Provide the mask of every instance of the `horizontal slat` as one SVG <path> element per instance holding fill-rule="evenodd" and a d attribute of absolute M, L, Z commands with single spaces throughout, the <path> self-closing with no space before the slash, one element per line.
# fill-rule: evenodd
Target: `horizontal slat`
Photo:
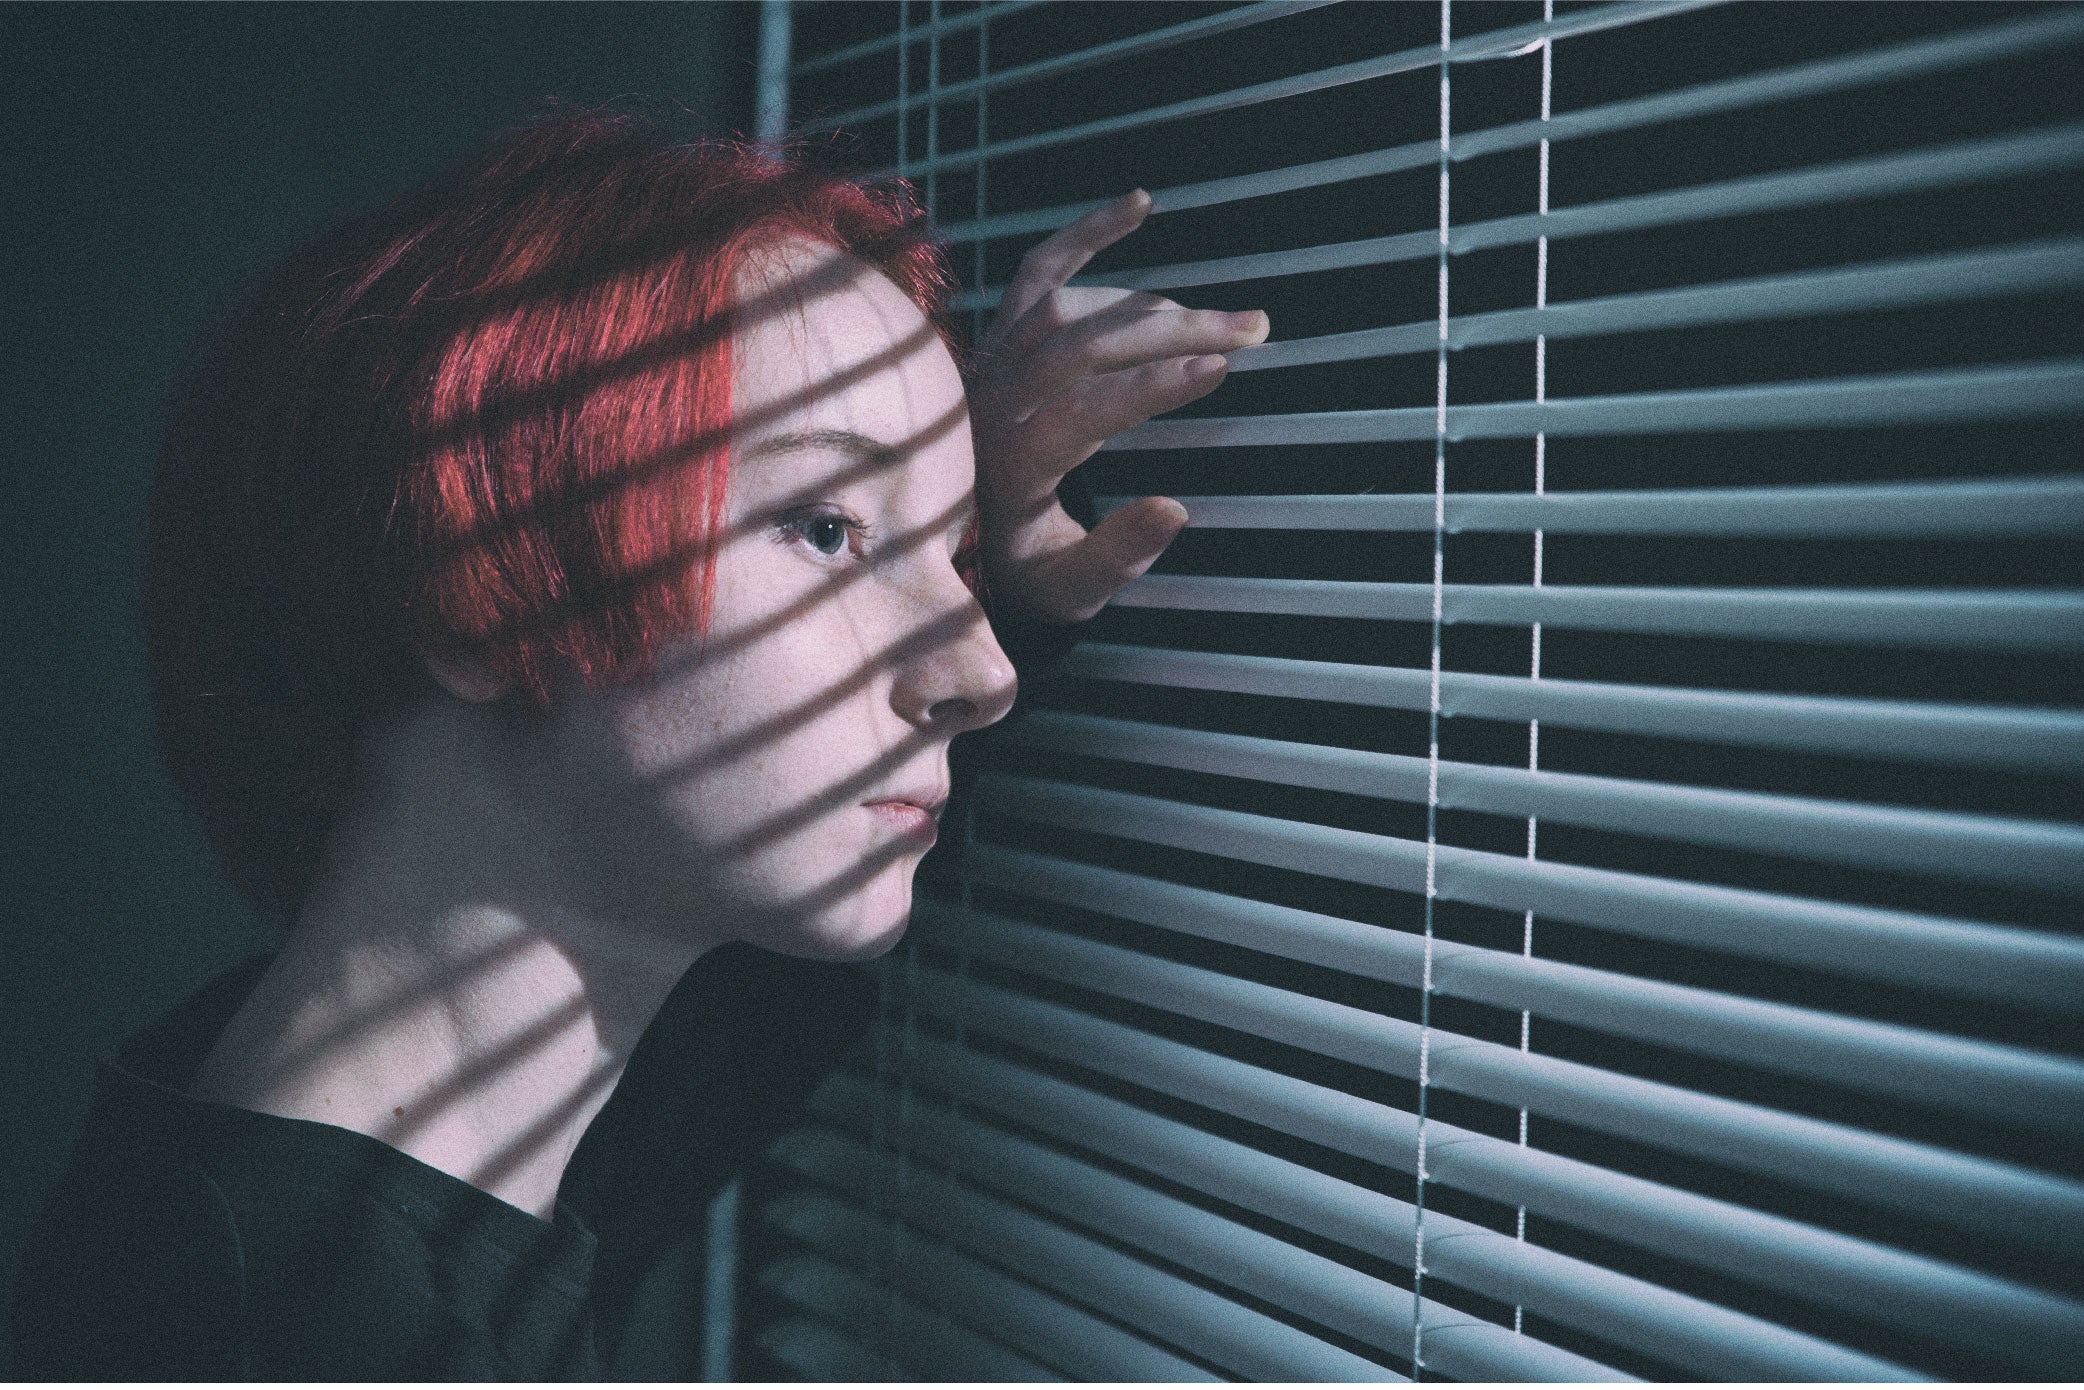
<path fill-rule="evenodd" d="M 1922 424 L 2059 415 L 2084 410 L 2084 358 L 1659 393 L 1447 406 L 1444 436 L 1451 442 L 1479 439 L 1658 434 Z M 1434 406 L 1271 415 L 1156 420 L 1115 435 L 1100 447 L 1119 451 L 1287 445 L 1312 445 L 1433 440 L 1440 426 Z"/>
<path fill-rule="evenodd" d="M 1264 1300 L 1273 1305 L 1394 1355 L 1408 1354 L 1413 1335 L 1410 1291 L 1080 1160 L 913 1098 L 902 1110 L 893 1135 L 909 1149 L 923 1150 L 968 1181 L 989 1187 Z M 1610 1381 L 1636 1378 L 1425 1299 L 1426 1367 L 1459 1380 Z M 876 1121 L 874 1091 L 859 1082 L 825 1087 L 815 1108 L 829 1117 L 864 1130 Z"/>
<path fill-rule="evenodd" d="M 1449 231 L 1448 251 L 1453 254 L 1626 231 L 1639 230 L 1932 190 L 2062 170 L 2084 164 L 2084 122 L 1957 144 L 1823 165 L 1464 224 Z M 1073 284 L 1149 290 L 1164 290 L 1428 260 L 1439 254 L 1439 232 L 1429 229 L 1340 242 L 1161 265 L 1074 280 Z M 996 287 L 952 300 L 957 309 L 996 304 L 1000 290 Z"/>
<path fill-rule="evenodd" d="M 1435 893 L 1448 900 L 1575 921 L 1710 951 L 1818 968 L 1844 975 L 1978 995 L 2010 988 L 2016 997 L 2038 1001 L 2051 993 L 2041 971 L 2064 971 L 2059 1000 L 2075 994 L 2076 953 L 2067 939 L 1986 924 L 1568 865 L 1438 845 L 1432 851 Z M 1051 781 L 989 775 L 980 780 L 992 810 L 1026 819 L 1406 892 L 1425 892 L 1428 846 L 1418 842 Z"/>
<path fill-rule="evenodd" d="M 1450 254 L 1614 233 L 1892 195 L 2055 171 L 2084 164 L 2084 123 L 1944 147 L 1846 162 L 1466 224 L 1449 232 Z M 1118 274 L 1078 279 L 1073 284 L 1159 290 L 1426 260 L 1439 255 L 1439 232 L 1425 230 L 1305 247 L 1148 267 Z M 995 305 L 1003 290 L 993 287 L 954 296 L 950 306 L 958 310 Z"/>
<path fill-rule="evenodd" d="M 1407 1268 L 1412 1264 L 1416 1219 L 1414 1205 L 992 1056 L 926 1036 L 907 1039 L 917 1080 L 1030 1128 Z M 1905 1369 L 1435 1211 L 1426 1211 L 1427 1273 L 1675 1365 L 1717 1379 L 1884 1380 L 1915 1378 Z"/>
<path fill-rule="evenodd" d="M 2044 477 L 1838 486 L 1531 493 L 1457 493 L 1444 496 L 1442 529 L 1451 535 L 1477 532 L 1824 538 L 1866 536 L 1971 538 L 2084 534 L 2084 473 Z M 1428 493 L 1372 494 L 1179 496 L 1195 528 L 1282 529 L 1385 532 L 1431 532 L 1435 524 L 1436 498 Z M 1134 499 L 1103 496 L 1094 503 L 1102 515 Z"/>
<path fill-rule="evenodd" d="M 1463 1079 L 1470 1093 L 1725 1165 L 2043 1248 L 2072 1248 L 2084 1235 L 2084 1191 L 2073 1182 L 1936 1148 L 1515 1050 L 1483 1044 L 1441 1075 Z M 1773 1028 L 1771 1010 L 1757 1016 L 1726 996 L 1642 982 L 1542 961 L 1514 969 L 1505 954 L 1446 944 L 1437 948 L 1433 991 L 1513 1008 L 1519 999 L 1540 1013 L 1610 1033 L 1667 1043 L 1694 1020 L 1694 1035 L 1676 1047 L 1743 1060 L 1787 1039 Z M 1121 874 L 1097 879 L 1122 895 L 1108 912 L 1152 923 L 1312 961 L 1366 957 L 1369 975 L 1411 985 L 1413 969 L 1423 969 L 1423 939 L 1323 918 L 1349 930 L 1328 950 L 1308 950 L 1314 939 L 1294 937 L 1305 914 L 1248 901 L 1226 910 L 1208 894 Z M 1113 981 L 1139 1002 L 1253 1032 L 1248 1008 L 1220 986 L 1204 994 L 1166 994 L 1177 983 L 1165 965 L 1116 972 L 1104 956 L 1095 975 L 1072 975 L 1087 958 L 1072 951 L 1051 955 L 964 917 L 945 927 L 953 946 L 1103 993 Z M 1385 1029 L 1382 1055 L 1359 1063 L 1416 1079 L 1418 1050 L 1406 1029 Z M 1297 1015 L 1282 1040 L 1295 1044 L 1314 1027 L 1328 1039 L 1338 1016 L 1275 996 L 1270 1011 Z M 923 924 L 949 921 L 944 909 L 921 903 Z M 1186 917 L 1181 904 L 1207 910 L 1205 917 Z M 1379 938 L 1361 946 L 1352 939 L 1369 931 Z M 1314 943 L 1331 934 L 1317 922 Z"/>
<path fill-rule="evenodd" d="M 1042 1365 L 1001 1346 L 838 1265 L 799 1254 L 776 1261 L 759 1272 L 760 1284 L 822 1321 L 832 1322 L 872 1345 L 880 1338 L 900 1347 L 912 1366 L 932 1379 L 1024 1383 L 1062 1380 Z"/>
<path fill-rule="evenodd" d="M 1910 193 L 2067 169 L 2084 163 L 2084 122 L 2046 129 L 1744 179 L 1476 223 L 1450 234 L 1450 251 L 1457 253 L 1532 243 L 1535 238 L 1559 239 Z"/>
<path fill-rule="evenodd" d="M 919 1228 L 982 1251 L 1028 1277 L 1249 1379 L 1356 1382 L 1400 1379 L 1386 1368 L 1052 1222 L 1015 1208 L 978 1190 L 912 1164 L 900 1173 L 895 1212 Z M 798 1131 L 777 1144 L 774 1153 L 793 1169 L 845 1191 L 864 1191 L 878 1176 L 877 1156 L 864 1146 L 829 1131 Z"/>
<path fill-rule="evenodd" d="M 1428 45 L 1381 56 L 1050 130 L 946 154 L 907 165 L 905 172 L 912 176 L 1006 159 L 1033 151 L 1194 117 L 1232 110 L 1389 75 L 1436 67 L 1444 55 L 1440 45 Z M 1449 61 L 1470 61 L 1502 56 L 1545 39 L 1563 38 L 1631 24 L 1702 6 L 1714 0 L 1644 0 L 1596 7 L 1547 21 L 1525 24 L 1451 42 L 1444 54 Z M 878 173 L 898 173 L 893 167 Z"/>
<path fill-rule="evenodd" d="M 920 110 L 930 101 L 946 105 L 976 95 L 1168 48 L 1194 39 L 1229 32 L 1329 4 L 1335 0 L 1258 0 L 1252 3 L 1011 68 L 936 87 L 930 92 L 917 92 L 847 110 L 796 126 L 797 133 L 806 134 L 882 118 L 908 106 Z"/>
<path fill-rule="evenodd" d="M 1521 721 L 1707 742 L 1966 766 L 2041 771 L 2084 771 L 2084 714 L 2066 711 L 1636 686 L 1442 671 L 1438 679 L 1442 715 Z M 1062 674 L 1087 678 L 1422 711 L 1429 709 L 1432 675 L 1428 670 L 1082 642 L 1057 667 Z M 2024 977 L 2003 987 L 2031 987 Z"/>
<path fill-rule="evenodd" d="M 2084 284 L 2084 239 L 2069 238 L 1883 263 L 1850 266 L 1470 315 L 1448 321 L 1447 344 L 1450 349 L 1722 324 L 1805 317 L 2065 289 Z M 1229 354 L 1233 372 L 1436 352 L 1440 340 L 1437 320 L 1269 343 Z"/>
<path fill-rule="evenodd" d="M 1636 835 L 1942 878 L 2059 890 L 2084 888 L 2084 826 L 1447 761 L 1037 709 L 1008 734 L 1012 743 L 1082 755 L 1453 809 L 1549 820 Z"/>
<path fill-rule="evenodd" d="M 992 0 L 971 11 L 930 23 L 914 25 L 829 52 L 808 57 L 792 66 L 792 76 L 801 76 L 820 71 L 906 44 L 919 42 L 966 30 L 986 22 L 1006 18 L 1023 10 L 1035 8 L 1046 0 Z"/>
<path fill-rule="evenodd" d="M 2059 10 L 1980 29 L 1918 39 L 1867 52 L 1818 60 L 1687 89 L 1451 136 L 1450 158 L 1457 161 L 1549 141 L 1554 143 L 1934 73 L 2084 39 L 2084 11 Z M 1154 190 L 1154 213 L 1185 210 L 1289 192 L 1436 164 L 1440 155 L 1436 138 L 1392 148 Z M 946 227 L 945 236 L 956 242 L 1054 231 L 1106 201 L 1090 201 L 1005 213 Z"/>
<path fill-rule="evenodd" d="M 1428 1180 L 1519 1206 L 1616 1239 L 1927 1336 L 2061 1374 L 2084 1353 L 2084 1307 L 2016 1284 L 1430 1120 L 1426 1122 Z M 1420 1122 L 1411 1114 L 937 970 L 921 971 L 917 999 L 928 1012 L 1028 1048 L 1375 1162 L 1414 1170 Z"/>
<path fill-rule="evenodd" d="M 794 1317 L 781 1319 L 760 1329 L 757 1339 L 765 1350 L 809 1381 L 831 1383 L 905 1383 L 915 1381 L 917 1374 L 873 1353 L 852 1338 L 818 1324 Z"/>
<path fill-rule="evenodd" d="M 1604 1112 L 1610 1127 L 1695 1156 L 2039 1248 L 2067 1249 L 2084 1230 L 2084 1185 L 2017 1167 L 1791 1114 L 1618 1076 L 1582 1077 L 1568 1067 L 1551 1070 L 1551 1081 L 1569 1089 L 1550 1102 L 1569 1118 Z M 1417 989 L 1425 980 L 1427 944 L 1422 936 L 980 842 L 971 848 L 970 871 L 978 881 L 1060 903 Z M 1747 1061 L 1777 1054 L 1787 1043 L 1771 1012 L 1761 1014 L 1722 994 L 1454 943 L 1433 943 L 1432 991 L 1705 1055 Z M 932 921 L 937 906 L 922 902 L 922 921 Z"/>
<path fill-rule="evenodd" d="M 1209 1381 L 1219 1379 L 1208 1370 L 936 1241 L 922 1239 L 901 1225 L 817 1193 L 793 1191 L 764 1205 L 763 1219 L 797 1241 L 828 1256 L 870 1271 L 929 1303 L 980 1326 L 988 1326 L 1001 1339 L 1081 1379 L 1103 1381 Z"/>
<path fill-rule="evenodd" d="M 990 914 L 931 906 L 923 918 L 969 953 L 1051 979 L 1211 1023 L 1409 1080 L 1419 1079 L 1426 1032 L 1419 1024 L 1111 946 Z M 1744 1058 L 1789 1074 L 1825 1079 L 1863 1093 L 1906 1097 L 1961 1112 L 2007 1118 L 2022 1104 L 2049 1104 L 2048 1092 L 2084 1093 L 2084 1068 L 2041 1054 L 1695 990 L 1703 1006 L 1702 1031 L 1761 1056 Z M 1707 1115 L 1695 1092 L 1434 1029 L 1430 1084 L 1664 1147 L 1664 1131 L 1697 1132 L 1724 1115 Z M 2043 1122 L 2059 1130 L 2084 1127 L 2084 1108 Z M 1972 1094 L 1978 1078 L 2001 1094 L 1989 1097 Z M 1778 1049 L 1756 1046 L 1761 1037 L 1779 1042 Z M 1797 1049 L 1814 1049 L 1816 1057 L 1793 1055 Z M 1902 1076 L 1873 1075 L 1900 1068 Z"/>
<path fill-rule="evenodd" d="M 1683 89 L 1517 123 L 1453 137 L 1450 154 L 1457 161 L 1531 146 L 1544 139 L 1552 143 L 1650 126 L 1664 126 L 1710 114 L 1787 102 L 1886 82 L 1921 77 L 2084 40 L 2084 22 L 2076 11 L 2057 11 L 1911 40 L 1867 51 L 1818 59 Z"/>
<path fill-rule="evenodd" d="M 1793 642 L 1838 643 L 1972 650 L 2084 651 L 2084 590 L 1936 590 L 1530 586 L 1503 584 L 1446 584 L 1439 588 L 1441 622 L 1508 625 Z M 1432 621 L 1436 594 L 1433 584 L 1147 574 L 1116 593 L 1116 606 L 1414 622 Z"/>

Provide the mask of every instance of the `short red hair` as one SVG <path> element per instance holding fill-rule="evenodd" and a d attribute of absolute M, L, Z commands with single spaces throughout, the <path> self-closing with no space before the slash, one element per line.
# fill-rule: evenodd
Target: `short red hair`
<path fill-rule="evenodd" d="M 949 274 L 910 191 L 900 183 L 865 183 L 733 141 L 671 144 L 635 115 L 558 115 L 500 140 L 471 165 L 309 245 L 280 269 L 204 355 L 169 428 L 151 501 L 143 606 L 153 700 L 165 760 L 235 887 L 271 917 L 295 914 L 349 786 L 356 740 L 372 720 L 432 690 L 422 656 L 466 653 L 542 706 L 560 665 L 596 688 L 642 671 L 666 638 L 704 624 L 730 457 L 732 279 L 752 251 L 788 238 L 831 244 L 888 275 L 944 333 Z"/>

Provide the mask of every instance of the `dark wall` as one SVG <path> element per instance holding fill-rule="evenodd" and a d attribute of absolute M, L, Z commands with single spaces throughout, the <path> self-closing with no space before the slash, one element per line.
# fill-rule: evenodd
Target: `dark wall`
<path fill-rule="evenodd" d="M 198 334 L 258 270 L 319 227 L 443 167 L 488 133 L 531 116 L 550 95 L 590 103 L 630 97 L 688 135 L 748 126 L 755 5 L 605 3 L 582 5 L 8 5 L 0 13 L 0 397 L 0 540 L 7 558 L 0 860 L 8 932 L 1 963 L 0 1287 L 10 1287 L 19 1241 L 65 1156 L 90 1091 L 93 1057 L 216 972 L 265 944 L 265 931 L 216 878 L 197 829 L 157 768 L 134 609 L 144 502 L 169 385 Z M 0 1299 L 0 1379 L 8 1372 L 5 1299 Z"/>

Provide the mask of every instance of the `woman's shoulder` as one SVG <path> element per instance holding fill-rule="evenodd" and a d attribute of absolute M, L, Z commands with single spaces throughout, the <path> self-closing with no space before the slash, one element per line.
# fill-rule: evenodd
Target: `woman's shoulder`
<path fill-rule="evenodd" d="M 364 1134 L 197 1100 L 180 1090 L 189 1073 L 260 971 L 243 967 L 218 978 L 100 1062 L 94 1100 L 67 1169 L 33 1230 L 16 1287 L 17 1370 L 24 1376 L 54 1379 L 215 1379 L 592 1378 L 594 1355 L 588 1297 L 594 1238 L 569 1212 L 547 1223 Z"/>
<path fill-rule="evenodd" d="M 90 1128 L 31 1231 L 17 1276 L 13 1317 L 16 1374 L 25 1379 L 107 1380 L 238 1379 L 245 1373 L 243 1260 L 238 1232 L 224 1195 L 197 1164 L 174 1155 L 145 1160 L 141 1145 L 101 1143 L 114 1129 L 107 1107 L 97 1104 Z"/>

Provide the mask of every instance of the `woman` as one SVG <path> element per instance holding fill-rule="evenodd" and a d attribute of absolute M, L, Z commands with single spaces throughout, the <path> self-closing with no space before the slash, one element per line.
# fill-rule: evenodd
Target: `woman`
<path fill-rule="evenodd" d="M 87 1130 L 30 1246 L 18 1292 L 19 1373 L 34 1378 L 594 1379 L 660 1188 L 691 1180 L 687 1171 L 625 1172 L 592 1128 L 672 1109 L 712 1173 L 808 1083 L 824 1051 L 859 1021 L 829 968 L 764 965 L 743 946 L 816 963 L 863 960 L 896 942 L 949 785 L 949 741 L 1008 712 L 1016 678 L 977 599 L 1031 623 L 1083 619 L 1154 560 L 1186 520 L 1177 502 L 1146 498 L 1087 532 L 1058 505 L 1056 484 L 1107 436 L 1213 390 L 1229 351 L 1265 337 L 1264 316 L 1193 312 L 1149 296 L 1062 286 L 1149 210 L 1140 192 L 1094 212 L 1033 251 L 1007 293 L 967 392 L 939 312 L 947 276 L 903 190 L 863 186 L 742 146 L 667 146 L 628 117 L 561 116 L 502 142 L 465 170 L 311 246 L 279 273 L 203 364 L 171 429 L 153 500 L 145 611 L 163 748 L 235 886 L 289 927 L 281 953 L 218 980 L 105 1062 Z M 654 1062 L 619 1111 L 602 1112 L 643 1041 Z M 691 991 L 691 966 L 735 952 L 739 963 Z M 669 1046 L 655 1024 L 672 996 L 683 1021 Z"/>

